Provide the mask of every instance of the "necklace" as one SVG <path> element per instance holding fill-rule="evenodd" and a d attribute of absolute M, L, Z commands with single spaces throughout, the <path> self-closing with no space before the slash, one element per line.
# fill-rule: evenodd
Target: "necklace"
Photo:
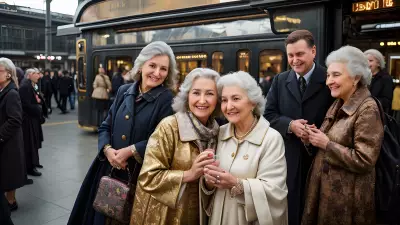
<path fill-rule="evenodd" d="M 247 136 L 254 128 L 257 123 L 257 120 L 259 120 L 255 117 L 251 126 L 249 130 L 243 135 L 239 136 L 237 133 L 236 128 L 234 130 L 235 137 L 239 140 L 240 140 Z"/>

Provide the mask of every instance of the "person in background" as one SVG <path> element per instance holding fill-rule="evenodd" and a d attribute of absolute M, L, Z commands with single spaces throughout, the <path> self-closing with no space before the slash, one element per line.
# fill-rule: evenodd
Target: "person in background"
<path fill-rule="evenodd" d="M 31 68 L 33 69 L 27 69 L 25 76 L 25 78 L 20 85 L 19 92 L 21 100 L 23 112 L 23 122 L 22 124 L 26 165 L 27 173 L 32 176 L 39 176 L 43 175 L 35 168 L 42 168 L 39 162 L 39 150 L 42 146 L 43 138 L 43 134 L 41 124 L 44 123 L 44 119 L 47 115 L 47 107 L 45 107 L 44 99 L 43 99 L 38 91 L 35 87 L 40 77 L 40 75 L 37 69 Z"/>
<path fill-rule="evenodd" d="M 121 86 L 124 84 L 131 83 L 132 81 L 130 77 L 129 71 L 129 67 L 128 66 L 124 66 L 122 69 L 122 71 L 121 73 L 119 68 L 119 71 L 115 74 L 113 75 L 112 80 L 112 85 L 111 96 L 115 96 L 120 86 Z"/>
<path fill-rule="evenodd" d="M 18 84 L 22 84 L 21 83 L 24 78 L 24 72 L 21 68 L 17 67 L 16 66 L 16 71 L 18 80 Z"/>
<path fill-rule="evenodd" d="M 204 68 L 198 68 L 191 71 L 186 77 L 178 94 L 174 99 L 172 107 L 176 113 L 162 120 L 149 140 L 142 168 L 138 180 L 135 197 L 135 202 L 132 212 L 130 225 L 159 224 L 189 224 L 193 225 L 202 224 L 205 218 L 201 217 L 200 209 L 199 180 L 203 173 L 203 166 L 215 163 L 214 154 L 217 145 L 218 125 L 214 118 L 219 114 L 220 110 L 218 98 L 217 83 L 220 76 L 216 71 Z M 158 216 L 154 216 L 153 212 L 165 212 Z"/>
<path fill-rule="evenodd" d="M 99 128 L 98 148 L 99 152 L 92 164 L 83 182 L 70 216 L 68 225 L 91 225 L 118 224 L 117 222 L 95 211 L 92 207 L 99 182 L 102 176 L 108 175 L 112 167 L 116 169 L 114 174 L 117 179 L 129 181 L 126 169 L 128 167 L 131 172 L 131 180 L 133 187 L 130 194 L 133 200 L 137 180 L 143 160 L 149 137 L 154 131 L 160 121 L 173 113 L 171 106 L 173 95 L 171 89 L 173 88 L 177 75 L 177 71 L 175 57 L 171 48 L 165 42 L 157 41 L 149 44 L 143 48 L 136 59 L 131 73 L 136 83 L 121 86 L 111 107 L 106 118 Z"/>
<path fill-rule="evenodd" d="M 41 83 L 42 89 L 41 89 L 44 96 L 45 102 L 49 110 L 49 114 L 51 114 L 52 113 L 51 100 L 53 92 L 51 85 L 50 70 L 46 69 L 44 72 L 44 75 L 42 79 L 41 78 Z"/>
<path fill-rule="evenodd" d="M 376 224 L 375 217 L 375 165 L 379 156 L 383 135 L 383 127 L 378 106 L 368 89 L 368 85 L 371 81 L 371 72 L 369 68 L 368 61 L 362 51 L 352 46 L 345 46 L 330 53 L 325 61 L 328 66 L 326 84 L 329 88 L 332 96 L 336 99 L 326 114 L 325 119 L 320 129 L 312 126 L 307 126 L 306 130 L 308 137 L 303 139 L 304 144 L 315 146 L 318 150 L 312 165 L 307 182 L 306 201 L 301 225 L 328 224 L 344 224 L 348 225 L 355 224 Z"/>
<path fill-rule="evenodd" d="M 392 104 L 393 116 L 399 124 L 400 122 L 400 83 L 397 83 L 395 88 L 393 92 L 393 99 Z"/>
<path fill-rule="evenodd" d="M 16 75 L 16 70 L 15 66 L 11 60 L 7 58 L 0 58 L 0 189 L 1 187 L 0 194 L 6 193 L 6 197 L 8 201 L 8 206 L 11 211 L 18 210 L 18 205 L 16 199 L 16 189 L 24 186 L 27 179 L 26 172 L 24 152 L 23 134 L 22 129 L 23 112 L 20 97 L 18 91 L 18 79 Z"/>
<path fill-rule="evenodd" d="M 369 92 L 370 90 L 372 96 L 376 97 L 381 103 L 383 108 L 386 113 L 390 113 L 392 103 L 393 95 L 393 89 L 394 87 L 392 78 L 385 70 L 385 63 L 383 55 L 379 51 L 375 49 L 370 49 L 364 52 L 364 53 L 368 59 L 369 67 L 372 73 L 372 79 L 371 83 L 369 87 Z"/>
<path fill-rule="evenodd" d="M 67 100 L 73 88 L 73 83 L 72 79 L 69 75 L 68 71 L 65 70 L 61 75 L 59 78 L 59 89 L 60 99 L 61 109 L 61 113 L 64 114 L 68 113 L 67 108 Z"/>
<path fill-rule="evenodd" d="M 97 111 L 97 123 L 99 126 L 104 119 L 105 115 L 109 107 L 109 94 L 112 90 L 111 89 L 111 83 L 109 78 L 105 73 L 105 72 L 104 68 L 99 68 L 98 71 L 99 73 L 97 74 L 93 83 L 93 88 L 92 97 L 94 100 L 94 107 Z"/>
<path fill-rule="evenodd" d="M 270 90 L 267 96 L 266 110 L 264 116 L 270 123 L 272 128 L 276 129 L 282 136 L 285 142 L 285 156 L 287 163 L 288 210 L 289 214 L 289 225 L 296 225 L 300 224 L 305 199 L 304 190 L 308 171 L 313 160 L 313 151 L 316 149 L 307 150 L 300 139 L 306 138 L 305 124 L 314 125 L 318 127 L 322 124 L 326 113 L 333 101 L 328 88 L 325 84 L 326 76 L 326 69 L 322 66 L 314 62 L 317 51 L 312 33 L 306 30 L 298 30 L 291 33 L 287 38 L 285 42 L 288 62 L 292 69 L 275 76 Z"/>
<path fill-rule="evenodd" d="M 59 80 L 58 71 L 56 70 L 54 70 L 50 72 L 51 84 L 53 95 L 55 100 L 57 104 L 57 108 L 61 109 L 59 94 Z"/>
<path fill-rule="evenodd" d="M 71 110 L 74 110 L 75 108 L 76 95 L 77 91 L 76 84 L 76 75 L 74 69 L 75 68 L 72 68 L 70 73 L 69 74 L 72 80 L 72 85 L 70 93 L 68 97 L 68 98 L 70 105 Z"/>
<path fill-rule="evenodd" d="M 277 224 L 286 225 L 288 220 L 286 174 L 287 168 L 286 164 L 284 142 L 282 136 L 274 129 L 270 127 L 269 123 L 262 115 L 265 105 L 265 99 L 262 94 L 262 90 L 258 87 L 257 83 L 251 75 L 245 72 L 240 71 L 223 76 L 218 82 L 218 91 L 221 97 L 221 110 L 229 123 L 220 128 L 216 153 L 220 165 L 206 165 L 204 169 L 204 177 L 200 180 L 201 187 L 203 208 L 209 217 L 208 225 L 252 224 L 269 225 Z"/>

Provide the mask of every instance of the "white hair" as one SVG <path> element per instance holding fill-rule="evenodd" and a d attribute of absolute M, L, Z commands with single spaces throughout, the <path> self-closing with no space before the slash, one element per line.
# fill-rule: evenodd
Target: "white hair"
<path fill-rule="evenodd" d="M 141 75 L 139 72 L 145 62 L 151 59 L 156 56 L 165 55 L 169 56 L 169 69 L 167 77 L 163 84 L 167 86 L 169 89 L 174 90 L 178 72 L 176 63 L 175 56 L 170 46 L 164 42 L 160 41 L 156 41 L 149 44 L 143 48 L 134 62 L 134 66 L 131 71 L 129 71 L 131 78 L 135 81 L 141 81 Z"/>
<path fill-rule="evenodd" d="M 376 58 L 379 64 L 379 66 L 381 70 L 385 68 L 385 62 L 384 57 L 378 50 L 374 49 L 370 49 L 364 52 L 365 56 L 370 55 Z"/>
<path fill-rule="evenodd" d="M 196 68 L 191 71 L 185 78 L 184 82 L 182 84 L 179 89 L 179 92 L 173 100 L 172 107 L 175 112 L 185 112 L 189 109 L 188 102 L 188 98 L 189 92 L 192 86 L 194 81 L 199 78 L 207 78 L 213 80 L 217 85 L 217 83 L 220 78 L 220 74 L 217 72 L 211 69 L 205 68 Z M 218 97 L 218 102 L 216 107 L 212 115 L 213 116 L 219 116 L 220 114 L 220 110 L 221 110 L 219 98 Z"/>
<path fill-rule="evenodd" d="M 234 72 L 226 75 L 221 78 L 218 83 L 218 89 L 220 96 L 224 87 L 229 86 L 237 86 L 243 89 L 247 94 L 247 96 L 252 103 L 256 105 L 254 112 L 255 115 L 260 116 L 263 114 L 265 107 L 266 103 L 266 99 L 263 97 L 261 88 L 258 86 L 256 81 L 249 73 L 241 71 L 237 71 L 239 72 Z"/>
<path fill-rule="evenodd" d="M 344 46 L 339 49 L 330 53 L 326 60 L 326 65 L 328 68 L 330 64 L 337 62 L 346 64 L 349 75 L 352 77 L 360 76 L 360 84 L 366 86 L 370 84 L 372 76 L 367 59 L 363 52 L 359 49 L 355 47 L 351 46 Z"/>
<path fill-rule="evenodd" d="M 35 73 L 39 73 L 39 70 L 35 68 L 31 68 L 27 69 L 25 73 L 25 77 L 26 79 L 30 79 L 29 76 L 30 74 Z"/>
<path fill-rule="evenodd" d="M 11 78 L 11 79 L 16 85 L 18 88 L 18 79 L 16 73 L 16 68 L 14 64 L 10 59 L 1 57 L 0 60 L 0 66 L 4 67 L 6 71 L 10 74 Z"/>

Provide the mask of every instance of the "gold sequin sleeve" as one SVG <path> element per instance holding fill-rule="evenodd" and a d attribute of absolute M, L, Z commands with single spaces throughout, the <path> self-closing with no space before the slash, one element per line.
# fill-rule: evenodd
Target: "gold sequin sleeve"
<path fill-rule="evenodd" d="M 179 194 L 182 184 L 184 170 L 171 170 L 171 164 L 175 149 L 175 144 L 178 140 L 178 128 L 176 120 L 174 116 L 170 116 L 162 121 L 160 123 L 148 141 L 143 164 L 138 180 L 138 185 L 146 192 L 158 201 L 166 205 L 171 208 L 176 208 Z"/>

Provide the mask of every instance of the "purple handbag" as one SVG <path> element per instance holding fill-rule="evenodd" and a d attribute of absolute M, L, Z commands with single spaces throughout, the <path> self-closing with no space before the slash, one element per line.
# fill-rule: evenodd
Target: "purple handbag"
<path fill-rule="evenodd" d="M 131 174 L 127 166 L 127 170 L 129 179 L 128 184 L 127 184 L 115 178 L 112 178 L 112 173 L 114 168 L 111 169 L 109 176 L 103 176 L 100 181 L 99 185 L 95 199 L 93 203 L 93 208 L 98 212 L 103 214 L 108 217 L 116 220 L 122 223 L 129 223 L 130 221 L 131 212 L 133 205 L 134 196 L 131 192 L 131 188 L 134 193 L 136 187 L 131 182 Z"/>

